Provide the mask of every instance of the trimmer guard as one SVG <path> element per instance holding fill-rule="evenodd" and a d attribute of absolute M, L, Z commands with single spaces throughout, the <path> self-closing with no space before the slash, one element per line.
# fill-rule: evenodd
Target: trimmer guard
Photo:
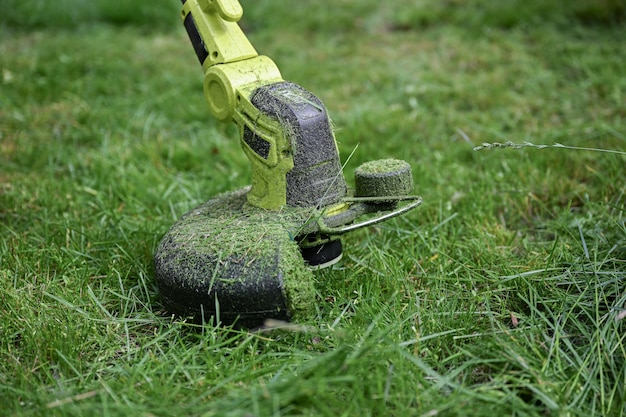
<path fill-rule="evenodd" d="M 272 212 L 246 204 L 246 196 L 249 186 L 234 192 L 218 195 L 185 215 L 175 223 L 162 239 L 155 255 L 156 282 L 168 310 L 208 322 L 211 318 L 224 324 L 236 323 L 248 327 L 260 326 L 266 318 L 290 320 L 309 315 L 314 309 L 315 291 L 313 285 L 313 275 L 303 259 L 298 245 L 294 238 L 309 214 L 309 210 L 288 208 L 280 212 Z"/>

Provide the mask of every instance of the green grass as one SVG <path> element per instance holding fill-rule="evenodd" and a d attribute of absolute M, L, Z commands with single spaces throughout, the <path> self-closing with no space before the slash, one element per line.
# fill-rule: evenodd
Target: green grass
<path fill-rule="evenodd" d="M 248 184 L 249 169 L 232 127 L 211 120 L 203 97 L 201 71 L 178 19 L 177 3 L 49 2 L 33 1 L 9 2 L 0 31 L 0 408 L 7 416 L 167 416 L 302 416 L 624 415 L 626 398 L 626 182 L 626 58 L 623 1 L 577 1 L 565 11 L 554 2 L 420 1 L 410 6 L 401 1 L 317 2 L 245 2 L 244 28 L 259 51 L 275 59 L 285 77 L 310 89 L 324 101 L 332 117 L 343 160 L 357 148 L 346 169 L 346 178 L 365 160 L 399 157 L 413 164 L 416 191 L 424 198 L 423 206 L 408 216 L 346 236 L 343 264 L 317 275 L 317 315 L 295 328 L 257 333 L 225 328 L 198 327 L 172 318 L 163 310 L 153 279 L 152 256 L 160 237 L 184 213 L 215 194 Z M 473 150 L 479 144 L 509 142 L 551 146 L 495 149 Z M 572 148 L 594 148 L 610 152 L 552 147 L 556 143 Z"/>

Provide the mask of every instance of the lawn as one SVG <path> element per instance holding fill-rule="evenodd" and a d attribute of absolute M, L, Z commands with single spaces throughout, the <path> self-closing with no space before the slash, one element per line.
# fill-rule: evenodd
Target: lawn
<path fill-rule="evenodd" d="M 178 17 L 178 1 L 148 2 L 7 0 L 0 23 L 0 414 L 10 416 L 490 416 L 495 415 L 626 416 L 626 4 L 619 0 L 559 2 L 466 0 L 374 1 L 242 1 L 245 12 L 241 25 L 259 52 L 273 58 L 285 78 L 302 85 L 322 99 L 331 115 L 348 181 L 360 162 L 394 156 L 412 164 L 415 189 L 425 203 L 409 215 L 345 236 L 343 262 L 316 274 L 316 315 L 286 328 L 259 331 L 195 325 L 166 312 L 155 286 L 152 256 L 161 237 L 179 217 L 214 195 L 249 184 L 250 170 L 233 126 L 212 120 L 203 96 L 201 70 Z"/>

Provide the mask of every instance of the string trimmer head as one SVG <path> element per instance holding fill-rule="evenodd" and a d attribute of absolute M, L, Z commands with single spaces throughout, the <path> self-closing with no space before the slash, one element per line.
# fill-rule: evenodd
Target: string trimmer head
<path fill-rule="evenodd" d="M 283 80 L 275 64 L 268 58 L 257 54 L 237 24 L 243 12 L 237 0 L 183 0 L 182 18 L 195 51 L 204 69 L 204 92 L 211 112 L 218 120 L 233 120 L 238 127 L 241 146 L 251 165 L 251 185 L 236 191 L 216 196 L 180 218 L 164 236 L 155 255 L 156 280 L 166 306 L 171 311 L 209 321 L 254 326 L 269 318 L 292 320 L 307 317 L 314 309 L 315 296 L 313 271 L 339 262 L 342 254 L 341 235 L 404 213 L 418 206 L 422 199 L 412 195 L 412 173 L 409 163 L 394 159 L 372 161 L 359 166 L 355 172 L 355 191 L 349 190 L 343 175 L 336 142 L 325 107 L 317 97 L 300 86 Z"/>

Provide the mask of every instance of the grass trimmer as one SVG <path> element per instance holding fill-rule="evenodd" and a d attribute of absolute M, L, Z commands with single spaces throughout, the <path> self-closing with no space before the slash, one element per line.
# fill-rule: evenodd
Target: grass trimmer
<path fill-rule="evenodd" d="M 388 159 L 364 163 L 355 170 L 354 189 L 349 189 L 344 178 L 337 145 L 327 111 L 320 99 L 299 85 L 284 80 L 275 63 L 267 56 L 259 56 L 237 23 L 244 12 L 237 0 L 183 0 L 181 15 L 184 25 L 204 72 L 204 92 L 211 114 L 220 121 L 233 121 L 238 128 L 240 144 L 251 165 L 251 184 L 241 189 L 216 196 L 180 218 L 163 237 L 155 255 L 156 281 L 166 307 L 173 312 L 225 324 L 236 323 L 246 326 L 257 326 L 266 319 L 295 320 L 307 317 L 315 308 L 314 270 L 331 266 L 342 258 L 342 234 L 406 213 L 421 204 L 421 198 L 411 194 L 413 189 L 411 167 L 404 160 Z"/>

